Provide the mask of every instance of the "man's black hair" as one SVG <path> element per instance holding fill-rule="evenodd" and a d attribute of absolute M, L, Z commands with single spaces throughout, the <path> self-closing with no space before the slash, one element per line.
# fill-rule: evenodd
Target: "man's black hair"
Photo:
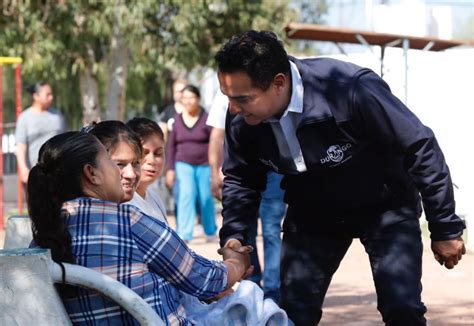
<path fill-rule="evenodd" d="M 231 73 L 239 71 L 243 71 L 251 78 L 253 85 L 263 90 L 268 89 L 274 77 L 279 73 L 283 73 L 287 76 L 290 72 L 290 65 L 287 54 L 282 43 L 273 32 L 267 31 L 259 31 L 252 30 L 233 36 L 216 54 L 215 59 L 217 62 L 219 71 L 226 73 Z"/>

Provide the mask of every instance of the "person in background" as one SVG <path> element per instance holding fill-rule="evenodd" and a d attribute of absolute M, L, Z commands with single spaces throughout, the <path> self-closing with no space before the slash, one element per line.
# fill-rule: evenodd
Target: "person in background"
<path fill-rule="evenodd" d="M 167 140 L 169 132 L 173 129 L 174 119 L 175 114 L 179 114 L 184 111 L 184 106 L 181 99 L 183 90 L 188 83 L 186 79 L 178 79 L 173 82 L 172 86 L 173 98 L 173 103 L 166 106 L 158 117 L 158 121 L 159 125 L 163 132 L 165 141 Z"/>
<path fill-rule="evenodd" d="M 260 193 L 265 186 L 267 171 L 272 170 L 284 175 L 282 183 L 288 208 L 283 227 L 284 231 L 281 260 L 281 306 L 296 325 L 314 325 L 320 322 L 324 298 L 332 278 L 354 238 L 359 238 L 370 260 L 377 297 L 377 307 L 386 325 L 426 325 L 426 308 L 421 299 L 421 284 L 423 243 L 419 222 L 423 205 L 431 235 L 431 248 L 437 261 L 449 269 L 454 268 L 465 253 L 464 243 L 461 237 L 466 224 L 455 212 L 455 203 L 450 173 L 433 131 L 427 127 L 393 94 L 385 81 L 372 71 L 347 62 L 326 58 L 297 59 L 287 55 L 282 43 L 273 32 L 248 31 L 231 38 L 216 54 L 220 89 L 229 99 L 229 113 L 226 118 L 223 200 L 223 225 L 220 231 L 221 245 L 237 250 L 248 241 L 248 231 L 259 207 Z"/>
<path fill-rule="evenodd" d="M 263 273 L 263 289 L 265 297 L 273 299 L 277 303 L 279 302 L 280 292 L 280 262 L 281 240 L 281 223 L 285 213 L 286 205 L 283 200 L 284 192 L 279 186 L 283 176 L 271 171 L 267 173 L 267 181 L 266 190 L 261 193 L 262 198 L 258 212 L 262 223 L 262 232 L 264 251 L 264 268 L 262 274 L 257 251 L 255 249 L 251 254 L 251 262 L 254 267 L 253 275 L 249 279 L 259 284 L 262 279 Z M 212 127 L 209 145 L 209 163 L 211 167 L 211 173 L 212 193 L 217 199 L 222 200 L 222 188 L 224 176 L 221 171 L 224 154 L 224 145 L 225 121 L 229 100 L 219 91 L 214 100 L 209 113 L 207 124 Z M 255 223 L 251 226 L 248 244 L 256 248 L 257 224 L 255 219 Z"/>
<path fill-rule="evenodd" d="M 249 262 L 243 254 L 231 253 L 232 257 L 222 261 L 212 261 L 192 251 L 167 224 L 147 215 L 134 206 L 120 203 L 124 201 L 125 195 L 120 169 L 97 138 L 85 132 L 69 132 L 52 137 L 40 149 L 38 163 L 32 168 L 28 182 L 28 207 L 33 227 L 33 238 L 36 245 L 51 250 L 52 259 L 58 263 L 66 262 L 87 267 L 105 274 L 123 283 L 143 298 L 168 325 L 191 325 L 182 303 L 180 291 L 201 299 L 210 299 L 231 288 L 233 284 L 243 277 L 249 267 Z M 138 325 L 137 321 L 117 304 L 92 291 L 81 288 L 73 288 L 66 292 L 62 292 L 64 304 L 71 320 L 76 325 Z"/>
<path fill-rule="evenodd" d="M 136 117 L 125 123 L 140 139 L 143 152 L 143 157 L 141 167 L 141 177 L 133 198 L 128 203 L 143 209 L 145 213 L 150 212 L 149 214 L 162 220 L 167 223 L 166 218 L 166 209 L 156 190 L 152 190 L 149 186 L 156 182 L 162 174 L 165 157 L 164 139 L 164 135 L 158 124 L 152 120 L 142 117 Z"/>
<path fill-rule="evenodd" d="M 172 130 L 175 119 L 174 117 L 176 113 L 180 113 L 185 109 L 181 100 L 184 87 L 189 83 L 184 79 L 177 79 L 172 83 L 173 102 L 165 107 L 158 117 L 157 121 L 164 135 L 164 139 L 166 144 L 169 134 Z M 177 215 L 177 206 L 176 199 L 178 196 L 178 188 L 176 184 L 172 189 L 166 187 L 166 183 L 163 177 L 156 186 L 159 188 L 164 200 L 166 204 L 167 210 L 173 210 L 176 217 Z"/>
<path fill-rule="evenodd" d="M 16 144 L 16 156 L 19 173 L 19 177 L 22 183 L 26 184 L 29 174 L 30 168 L 36 164 L 38 157 L 38 152 L 42 144 L 47 140 L 53 136 L 66 131 L 67 127 L 63 116 L 59 110 L 51 107 L 53 100 L 53 92 L 51 87 L 47 82 L 41 81 L 27 87 L 27 91 L 32 95 L 32 102 L 31 106 L 22 112 L 17 121 L 15 134 Z"/>
<path fill-rule="evenodd" d="M 192 240 L 196 216 L 196 200 L 199 199 L 201 221 L 206 235 L 209 241 L 213 240 L 217 231 L 214 202 L 212 197 L 210 179 L 211 175 L 208 160 L 208 147 L 211 128 L 206 125 L 207 114 L 200 104 L 200 93 L 196 86 L 188 85 L 183 89 L 182 100 L 185 110 L 180 114 L 176 114 L 174 126 L 167 143 L 167 162 L 166 183 L 169 188 L 173 187 L 176 180 L 178 190 L 177 199 L 177 232 L 186 241 Z"/>

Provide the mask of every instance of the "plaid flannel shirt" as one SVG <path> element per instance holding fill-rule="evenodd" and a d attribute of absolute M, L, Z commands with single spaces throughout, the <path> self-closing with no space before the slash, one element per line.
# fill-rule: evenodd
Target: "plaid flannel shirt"
<path fill-rule="evenodd" d="M 146 215 L 133 205 L 119 204 L 91 198 L 79 198 L 65 203 L 63 207 L 69 214 L 64 214 L 69 232 L 72 238 L 72 248 L 77 264 L 99 271 L 121 282 L 144 298 L 168 325 L 190 325 L 180 300 L 180 291 L 201 298 L 213 297 L 225 289 L 227 282 L 227 268 L 222 262 L 209 260 L 190 250 L 174 231 L 164 223 Z M 65 306 L 73 323 L 87 325 L 133 325 L 139 323 L 118 305 L 94 292 L 83 289 L 77 289 L 77 296 L 65 300 Z"/>

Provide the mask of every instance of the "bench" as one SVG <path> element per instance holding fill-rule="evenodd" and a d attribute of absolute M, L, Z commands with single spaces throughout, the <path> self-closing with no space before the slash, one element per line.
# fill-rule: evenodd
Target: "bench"
<path fill-rule="evenodd" d="M 49 250 L 37 248 L 12 249 L 0 250 L 0 269 L 2 273 L 0 279 L 0 292 L 2 296 L 0 303 L 0 325 L 71 325 L 71 321 L 53 284 L 62 282 L 62 271 L 60 266 L 52 261 Z M 94 290 L 116 302 L 136 319 L 142 325 L 165 325 L 163 321 L 145 300 L 133 291 L 115 279 L 93 270 L 82 266 L 67 264 L 63 264 L 65 268 L 65 283 Z"/>

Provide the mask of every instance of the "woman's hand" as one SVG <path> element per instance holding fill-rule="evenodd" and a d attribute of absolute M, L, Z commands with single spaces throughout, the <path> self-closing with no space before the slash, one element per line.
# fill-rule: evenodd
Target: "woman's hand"
<path fill-rule="evenodd" d="M 213 302 L 214 301 L 218 301 L 220 299 L 224 298 L 224 297 L 229 295 L 233 293 L 234 291 L 232 287 L 229 288 L 223 291 L 214 297 L 213 297 L 209 299 L 204 300 L 204 302 L 209 303 Z"/>

